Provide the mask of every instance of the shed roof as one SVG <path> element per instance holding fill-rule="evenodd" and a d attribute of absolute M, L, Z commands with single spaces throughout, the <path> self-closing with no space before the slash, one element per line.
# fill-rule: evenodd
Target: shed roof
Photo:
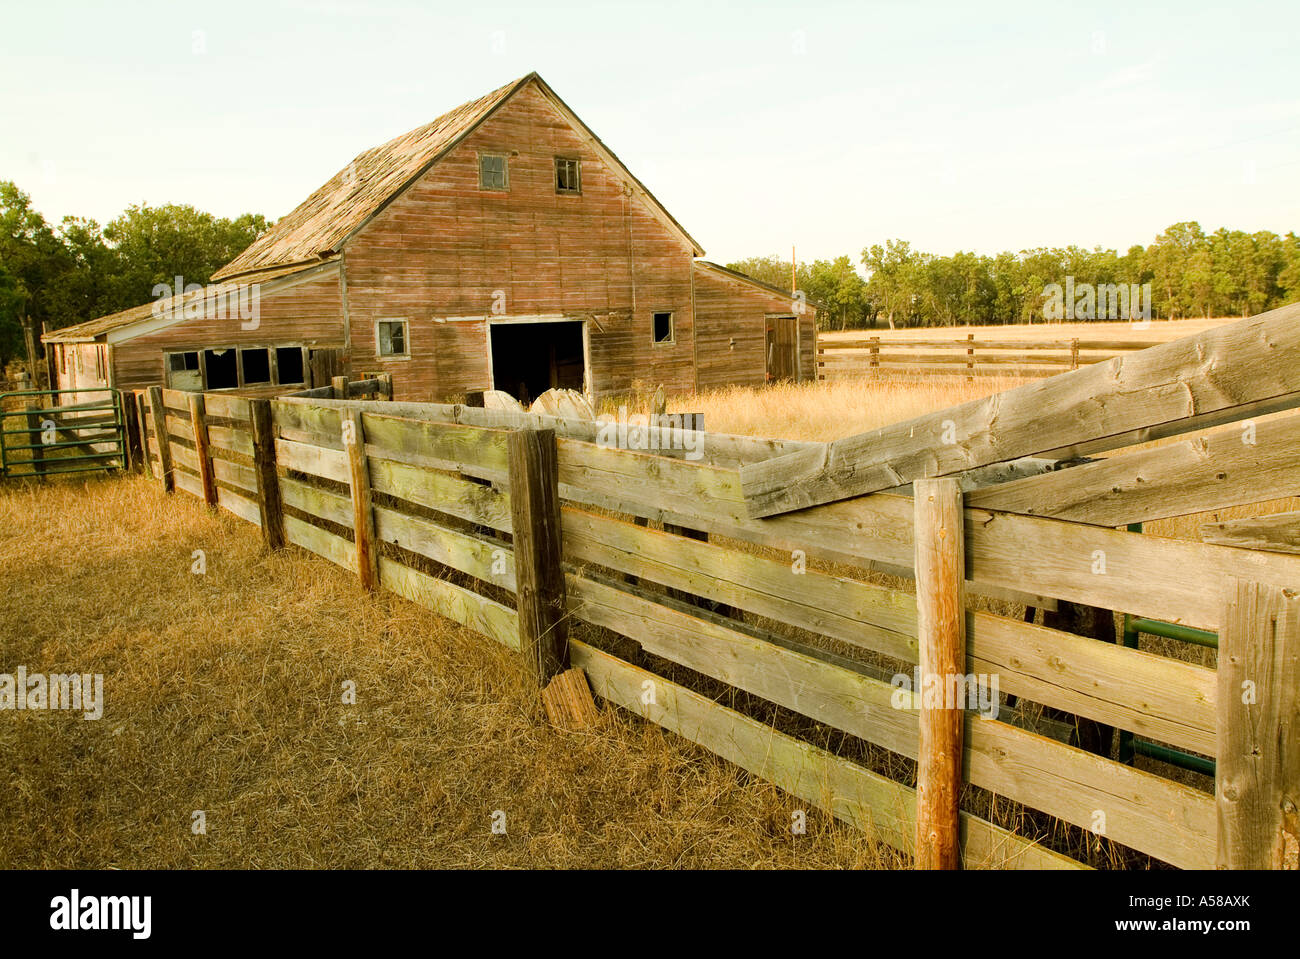
<path fill-rule="evenodd" d="M 532 82 L 575 125 L 586 135 L 595 149 L 626 175 L 655 211 L 692 246 L 698 256 L 704 251 L 622 163 L 534 72 L 459 106 L 427 124 L 362 153 L 212 277 L 222 280 L 267 267 L 316 262 L 337 252 L 347 240 L 519 91 Z"/>
<path fill-rule="evenodd" d="M 263 270 L 241 277 L 237 280 L 212 283 L 198 289 L 182 293 L 180 297 L 175 296 L 157 299 L 141 305 L 81 323 L 48 332 L 41 337 L 43 342 L 64 342 L 91 341 L 103 335 L 174 312 L 182 318 L 186 306 L 206 298 L 217 299 L 251 285 L 289 278 L 321 266 L 318 262 Z"/>
<path fill-rule="evenodd" d="M 722 279 L 752 286 L 761 291 L 779 296 L 794 301 L 797 297 L 789 291 L 757 279 L 746 274 L 707 260 L 698 259 L 694 261 L 695 269 L 709 272 Z M 805 295 L 803 300 L 817 309 L 825 309 L 823 304 Z"/>

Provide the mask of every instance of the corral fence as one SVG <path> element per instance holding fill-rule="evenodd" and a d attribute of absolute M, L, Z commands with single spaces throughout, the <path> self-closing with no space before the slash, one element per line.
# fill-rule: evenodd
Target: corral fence
<path fill-rule="evenodd" d="M 453 405 L 300 396 L 264 399 L 153 389 L 136 395 L 149 471 L 163 483 L 259 526 L 268 548 L 294 544 L 517 651 L 542 686 L 577 666 L 597 696 L 675 732 L 930 865 L 1072 868 L 1137 856 L 1185 868 L 1296 866 L 1295 804 L 1300 781 L 1300 555 L 1146 536 L 1126 525 L 1300 493 L 1300 413 L 1253 420 L 1255 445 L 1242 443 L 1242 420 L 1300 406 L 1300 308 L 1151 349 L 1109 384 L 1088 369 L 999 395 L 997 411 L 971 404 L 830 446 L 662 428 L 655 447 L 615 438 L 599 423 Z M 1114 624 L 1112 611 L 1217 637 L 1217 668 L 1081 634 L 1069 626 L 1090 609 Z M 1040 713 L 1129 735 L 1128 762 L 1037 722 Z M 992 696 L 989 710 L 929 696 L 930 681 L 956 670 Z M 1153 762 L 1131 765 L 1131 736 L 1213 767 L 1213 778 Z M 989 434 L 949 451 L 938 431 L 982 415 Z M 1041 625 L 995 609 L 999 600 L 1050 611 Z M 924 481 L 914 457 L 958 479 Z M 1157 447 L 1122 448 L 1183 432 L 1194 437 Z M 889 469 L 883 475 L 861 460 L 884 449 Z M 1119 450 L 1074 466 L 1079 451 Z M 998 809 L 1010 801 L 1023 811 L 1010 824 Z M 874 763 L 872 749 L 915 769 Z"/>
<path fill-rule="evenodd" d="M 57 475 L 127 468 L 130 464 L 125 417 L 120 393 L 113 389 L 83 389 L 41 390 L 29 389 L 0 393 L 0 478 L 40 478 Z"/>
<path fill-rule="evenodd" d="M 908 339 L 876 336 L 836 339 L 820 337 L 817 346 L 817 379 L 830 380 L 886 374 L 917 374 L 935 375 L 1043 377 L 1097 363 L 1152 346 L 1150 342 L 1116 339 L 1066 338 L 1051 340 L 977 338 L 973 333 L 962 338 Z"/>

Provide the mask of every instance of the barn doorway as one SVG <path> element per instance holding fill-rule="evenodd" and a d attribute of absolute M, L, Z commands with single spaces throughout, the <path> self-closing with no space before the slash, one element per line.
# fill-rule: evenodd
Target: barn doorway
<path fill-rule="evenodd" d="M 799 377 L 797 316 L 768 316 L 766 322 L 767 382 L 777 382 L 783 380 L 791 380 L 798 381 Z"/>
<path fill-rule="evenodd" d="M 548 389 L 557 388 L 584 392 L 586 368 L 584 342 L 584 321 L 497 322 L 489 325 L 493 388 L 511 394 L 526 406 Z"/>

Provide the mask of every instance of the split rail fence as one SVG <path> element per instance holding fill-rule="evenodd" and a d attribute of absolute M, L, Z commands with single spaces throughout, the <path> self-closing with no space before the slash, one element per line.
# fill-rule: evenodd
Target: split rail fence
<path fill-rule="evenodd" d="M 944 829 L 962 862 L 1003 867 L 1074 868 L 1084 864 L 1069 854 L 1107 840 L 1181 868 L 1294 865 L 1300 778 L 1300 555 L 1160 538 L 1123 529 L 1131 523 L 1300 493 L 1300 412 L 1260 421 L 1254 446 L 1242 444 L 1240 418 L 1300 406 L 1300 338 L 1269 314 L 1232 341 L 1220 331 L 1154 348 L 1156 359 L 1093 383 L 1060 377 L 1002 394 L 1006 441 L 936 454 L 939 422 L 965 422 L 962 406 L 913 425 L 911 446 L 892 447 L 884 474 L 860 467 L 867 450 L 890 448 L 893 433 L 828 445 L 666 430 L 658 450 L 619 449 L 603 441 L 600 424 L 464 406 L 308 397 L 257 399 L 156 389 L 136 394 L 148 467 L 168 490 L 179 489 L 259 526 L 269 548 L 297 544 L 356 574 L 365 587 L 387 589 L 516 650 L 543 685 L 568 665 L 583 669 L 596 695 L 667 728 L 929 864 L 953 864 Z M 1095 608 L 1218 633 L 1218 669 L 967 606 L 965 594 L 1010 598 L 1045 609 Z M 1218 762 L 1213 788 L 1121 762 L 1026 728 L 1027 701 Z M 719 700 L 716 683 L 918 763 L 919 790 Z M 945 656 L 1020 701 L 989 719 L 896 687 L 893 678 L 922 664 L 927 678 Z M 1013 831 L 955 804 L 964 785 L 1037 811 Z M 1193 438 L 1057 469 L 1080 450 L 1111 450 L 1193 430 Z M 1064 425 L 1024 438 L 1017 406 L 1057 409 Z M 611 633 L 634 641 L 646 656 L 639 665 L 609 651 Z M 880 570 L 916 579 L 916 589 L 878 584 Z M 910 485 L 927 473 L 957 475 L 958 481 Z M 1220 401 L 1201 403 L 1207 381 Z"/>
<path fill-rule="evenodd" d="M 830 380 L 886 374 L 901 374 L 1044 377 L 1105 361 L 1114 357 L 1150 347 L 1150 342 L 1072 338 L 1053 340 L 979 339 L 972 333 L 963 338 L 899 339 L 878 336 L 838 339 L 819 337 L 817 348 L 817 379 Z"/>

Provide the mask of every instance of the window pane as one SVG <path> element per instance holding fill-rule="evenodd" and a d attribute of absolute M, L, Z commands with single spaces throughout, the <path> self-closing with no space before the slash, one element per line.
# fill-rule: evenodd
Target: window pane
<path fill-rule="evenodd" d="M 245 349 L 240 351 L 243 380 L 246 385 L 271 383 L 269 349 L 261 348 L 259 349 Z"/>
<path fill-rule="evenodd" d="M 653 314 L 653 329 L 654 343 L 667 343 L 673 341 L 672 312 L 658 312 Z"/>
<path fill-rule="evenodd" d="M 284 384 L 296 384 L 305 383 L 303 357 L 303 350 L 299 347 L 279 347 L 276 351 L 278 382 Z"/>
<path fill-rule="evenodd" d="M 405 341 L 406 326 L 404 322 L 396 321 L 384 321 L 379 323 L 379 354 L 384 355 L 405 355 L 407 351 Z"/>
<path fill-rule="evenodd" d="M 500 155 L 481 155 L 479 159 L 480 165 L 480 189 L 503 190 L 507 188 L 507 157 Z"/>

